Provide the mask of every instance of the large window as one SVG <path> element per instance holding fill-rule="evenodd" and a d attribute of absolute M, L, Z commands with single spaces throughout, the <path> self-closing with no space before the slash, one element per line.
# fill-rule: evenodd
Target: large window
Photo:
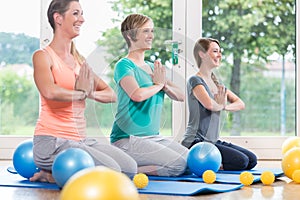
<path fill-rule="evenodd" d="M 14 1 L 1 1 L 0 6 L 2 9 L 0 16 L 2 20 L 0 26 L 0 104 L 0 135 L 32 135 L 34 125 L 38 115 L 38 104 L 39 106 L 38 94 L 32 78 L 32 64 L 31 57 L 33 52 L 39 48 L 40 20 L 40 0 L 24 1 Z"/>
<path fill-rule="evenodd" d="M 168 70 L 168 76 L 185 91 L 186 79 L 197 71 L 192 54 L 193 43 L 200 37 L 213 37 L 220 40 L 223 52 L 223 65 L 215 72 L 227 86 L 241 97 L 246 103 L 246 110 L 235 113 L 224 113 L 221 126 L 222 136 L 241 143 L 249 148 L 260 148 L 269 158 L 273 156 L 272 152 L 277 153 L 283 139 L 276 140 L 276 136 L 287 136 L 296 135 L 297 117 L 297 98 L 296 50 L 299 45 L 299 29 L 296 25 L 296 4 L 295 0 L 281 1 L 234 1 L 220 0 L 206 1 L 192 0 L 142 1 L 110 0 L 104 1 L 80 0 L 86 21 L 82 28 L 81 34 L 75 41 L 80 52 L 84 55 L 95 72 L 114 88 L 115 84 L 112 78 L 114 63 L 122 56 L 126 55 L 126 45 L 120 34 L 120 22 L 128 13 L 137 12 L 151 16 L 155 20 L 156 36 L 153 51 L 149 52 L 147 59 L 161 58 Z M 9 154 L 19 140 L 33 135 L 35 124 L 39 111 L 39 101 L 38 92 L 33 82 L 31 56 L 35 50 L 48 44 L 52 36 L 52 30 L 48 24 L 46 13 L 50 0 L 42 0 L 20 1 L 12 0 L 0 2 L 1 11 L 0 16 L 4 20 L 0 25 L 0 133 L 1 139 L 0 148 L 11 149 L 7 151 L 0 151 L 0 159 L 9 157 Z M 89 100 L 86 115 L 88 123 L 88 135 L 95 136 L 108 136 L 112 125 L 116 104 L 101 104 Z M 172 102 L 166 97 L 161 128 L 163 134 L 180 140 L 185 129 L 188 118 L 187 103 Z M 269 150 L 265 151 L 267 145 L 274 145 Z"/>
<path fill-rule="evenodd" d="M 17 12 L 19 16 L 27 16 L 17 20 L 13 17 L 7 17 L 7 15 L 11 15 L 11 11 L 17 3 L 13 1 L 6 3 L 2 2 L 2 6 L 8 13 L 1 13 L 2 18 L 7 18 L 7 24 L 1 24 L 2 28 L 0 29 L 1 39 L 1 64 L 0 85 L 1 89 L 0 98 L 1 103 L 0 118 L 0 135 L 19 136 L 23 136 L 32 137 L 35 125 L 39 112 L 39 101 L 38 92 L 32 78 L 32 63 L 31 58 L 34 51 L 41 47 L 48 45 L 52 38 L 52 30 L 48 22 L 46 15 L 47 9 L 51 0 L 40 1 L 36 0 L 24 3 Z M 115 84 L 113 80 L 113 70 L 115 62 L 122 56 L 125 56 L 127 52 L 125 41 L 122 37 L 120 31 L 120 24 L 124 17 L 128 14 L 135 11 L 143 13 L 155 18 L 148 12 L 150 8 L 140 5 L 140 9 L 125 1 L 120 4 L 118 1 L 103 1 L 85 0 L 80 2 L 82 6 L 84 13 L 85 22 L 81 30 L 81 35 L 74 40 L 79 51 L 87 60 L 89 64 L 97 74 L 115 89 Z M 172 53 L 172 44 L 164 41 L 172 39 L 172 2 L 169 0 L 167 4 L 163 3 L 158 5 L 152 5 L 157 9 L 162 6 L 166 8 L 160 20 L 168 21 L 168 25 L 163 27 L 157 26 L 155 42 L 153 50 L 147 55 L 147 59 L 152 60 L 160 58 L 168 68 L 168 76 L 172 79 L 172 65 L 171 61 Z M 109 136 L 112 125 L 116 107 L 116 103 L 108 104 L 102 104 L 88 100 L 86 112 L 87 124 L 87 134 L 90 136 Z M 162 121 L 162 134 L 172 136 L 172 103 L 169 98 L 166 98 Z M 122 7 L 128 7 L 129 10 L 122 13 L 118 11 Z M 23 8 L 30 8 L 30 15 L 28 15 L 28 9 Z M 8 27 L 17 27 L 14 29 L 8 29 Z M 158 20 L 157 15 L 155 20 Z"/>
<path fill-rule="evenodd" d="M 216 74 L 220 77 L 222 82 L 244 100 L 246 105 L 246 109 L 242 111 L 233 113 L 224 113 L 222 124 L 222 135 L 227 136 L 294 136 L 296 133 L 296 0 L 280 1 L 224 1 L 214 0 L 212 1 L 203 1 L 202 16 L 202 35 L 205 37 L 212 37 L 218 39 L 222 45 L 223 55 L 222 66 L 216 70 Z"/>
<path fill-rule="evenodd" d="M 136 12 L 146 14 L 155 20 L 155 37 L 152 51 L 147 52 L 146 59 L 153 61 L 159 57 L 168 69 L 168 76 L 172 79 L 172 44 L 167 41 L 172 39 L 172 2 L 165 3 L 157 5 L 142 5 L 143 1 L 137 1 L 137 6 L 127 1 L 102 1 L 86 0 L 81 2 L 84 11 L 85 23 L 81 31 L 81 35 L 76 39 L 76 43 L 79 50 L 83 50 L 82 52 L 87 59 L 89 64 L 97 74 L 107 82 L 116 92 L 116 87 L 113 76 L 114 65 L 119 59 L 127 54 L 127 46 L 120 32 L 120 25 L 122 20 L 130 13 Z M 117 104 L 116 103 L 106 104 L 101 104 L 94 101 L 88 101 L 86 115 L 88 125 L 87 134 L 91 136 L 108 136 L 111 130 Z M 172 102 L 166 96 L 164 109 L 162 117 L 161 130 L 162 134 L 172 136 Z M 167 15 L 162 14 L 162 19 L 159 19 L 157 15 L 150 12 L 150 8 L 159 10 L 161 6 L 165 7 L 164 11 Z M 168 25 L 161 27 L 158 20 L 169 21 Z M 110 12 L 99 12 L 99 10 L 107 10 Z"/>

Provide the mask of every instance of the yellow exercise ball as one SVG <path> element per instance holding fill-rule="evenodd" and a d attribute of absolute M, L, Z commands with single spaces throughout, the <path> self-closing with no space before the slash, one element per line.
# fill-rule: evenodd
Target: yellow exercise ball
<path fill-rule="evenodd" d="M 284 173 L 288 178 L 292 179 L 293 172 L 300 169 L 300 147 L 295 147 L 291 149 L 284 154 L 281 165 L 282 165 L 282 169 Z"/>
<path fill-rule="evenodd" d="M 285 140 L 282 145 L 282 155 L 283 155 L 289 150 L 294 147 L 300 147 L 300 137 L 293 136 L 295 137 L 290 137 Z"/>
<path fill-rule="evenodd" d="M 110 169 L 106 167 L 100 166 L 84 169 L 74 174 L 66 183 L 63 188 L 61 192 L 60 199 L 63 200 L 139 200 L 139 195 L 137 190 L 132 181 L 124 174 Z"/>

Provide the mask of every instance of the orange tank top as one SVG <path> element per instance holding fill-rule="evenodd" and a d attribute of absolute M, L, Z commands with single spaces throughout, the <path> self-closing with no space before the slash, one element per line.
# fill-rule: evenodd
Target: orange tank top
<path fill-rule="evenodd" d="M 75 101 L 65 102 L 59 101 L 49 100 L 40 95 L 41 104 L 39 117 L 36 126 L 35 131 L 35 135 L 45 135 L 68 139 L 80 141 L 79 140 L 85 138 L 86 121 L 84 116 L 85 106 L 85 101 Z M 59 86 L 70 90 L 74 90 L 75 81 L 80 69 L 80 65 L 78 63 L 74 70 L 68 67 L 48 45 L 44 50 L 47 52 L 52 60 L 53 65 L 51 70 L 55 83 Z"/>

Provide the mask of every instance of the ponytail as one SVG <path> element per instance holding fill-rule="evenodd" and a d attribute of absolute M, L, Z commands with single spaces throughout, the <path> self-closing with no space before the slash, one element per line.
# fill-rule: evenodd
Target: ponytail
<path fill-rule="evenodd" d="M 215 74 L 213 73 L 212 72 L 211 77 L 213 81 L 216 85 L 216 86 L 220 85 L 220 83 L 217 78 Z"/>
<path fill-rule="evenodd" d="M 72 41 L 71 46 L 71 53 L 74 57 L 77 62 L 81 65 L 84 63 L 85 59 L 78 51 L 76 48 L 74 41 Z"/>

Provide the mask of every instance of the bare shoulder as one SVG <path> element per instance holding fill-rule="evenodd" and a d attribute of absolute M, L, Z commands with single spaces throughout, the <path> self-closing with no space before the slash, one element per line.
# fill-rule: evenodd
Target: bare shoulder
<path fill-rule="evenodd" d="M 40 49 L 39 49 L 34 52 L 32 57 L 34 58 L 32 59 L 39 59 L 37 58 L 48 56 L 45 54 L 48 54 L 44 51 L 46 50 Z"/>
<path fill-rule="evenodd" d="M 33 67 L 35 68 L 39 66 L 50 66 L 48 67 L 52 66 L 52 62 L 50 57 L 46 51 L 42 49 L 40 49 L 38 50 L 33 53 L 32 59 L 33 63 Z"/>

